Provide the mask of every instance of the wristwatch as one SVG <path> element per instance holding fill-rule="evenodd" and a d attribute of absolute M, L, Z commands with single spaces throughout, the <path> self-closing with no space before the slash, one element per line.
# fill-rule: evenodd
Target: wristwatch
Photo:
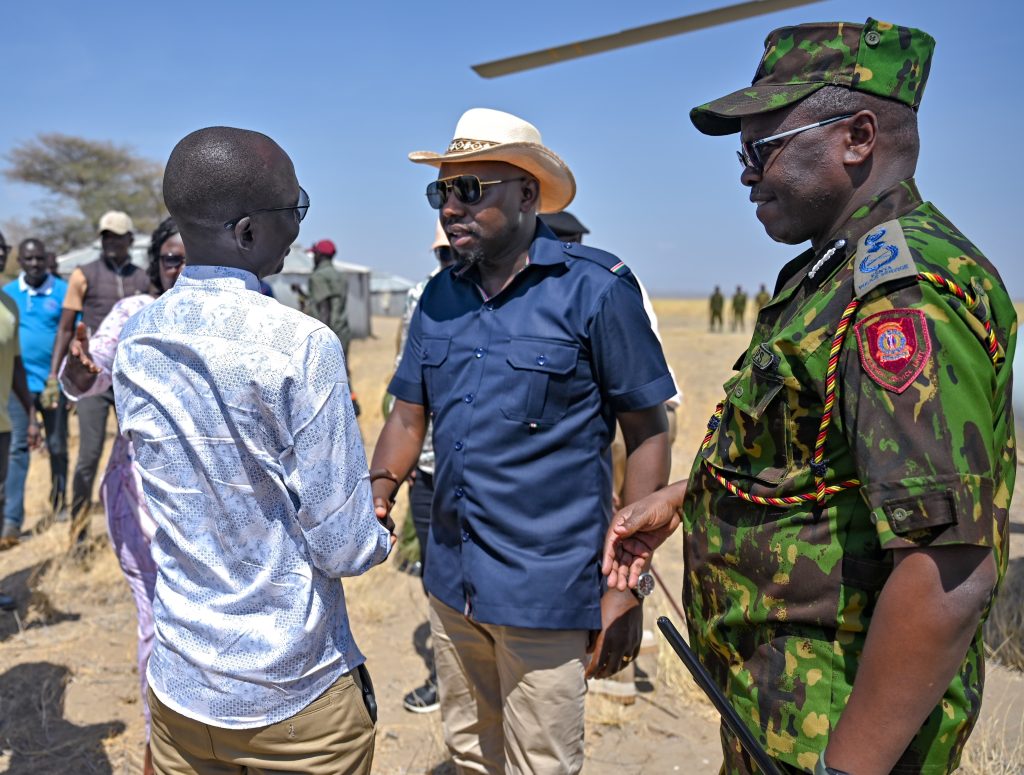
<path fill-rule="evenodd" d="M 819 757 L 818 761 L 815 768 L 814 775 L 849 775 L 851 773 L 827 766 L 825 762 L 824 750 Z"/>
<path fill-rule="evenodd" d="M 656 584 L 653 576 L 649 571 L 641 574 L 638 578 L 636 587 L 631 590 L 634 596 L 642 602 L 647 597 L 654 591 Z"/>

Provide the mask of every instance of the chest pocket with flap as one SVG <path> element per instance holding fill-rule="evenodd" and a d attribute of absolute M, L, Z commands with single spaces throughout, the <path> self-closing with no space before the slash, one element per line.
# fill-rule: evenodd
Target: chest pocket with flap
<path fill-rule="evenodd" d="M 792 444 L 789 412 L 784 378 L 770 370 L 762 369 L 748 362 L 739 373 L 723 385 L 727 398 L 717 434 L 703 453 L 706 459 L 717 468 L 755 478 L 769 484 L 778 484 L 785 480 L 793 469 Z"/>
<path fill-rule="evenodd" d="M 424 336 L 421 342 L 421 364 L 428 400 L 432 406 L 439 405 L 450 388 L 451 384 L 450 375 L 446 374 L 443 365 L 448 357 L 451 341 L 450 337 L 442 337 Z"/>
<path fill-rule="evenodd" d="M 502 407 L 503 414 L 510 420 L 541 425 L 554 423 L 566 414 L 571 391 L 571 385 L 579 357 L 579 346 L 575 343 L 539 338 L 512 338 L 509 345 L 507 360 L 510 370 Z"/>

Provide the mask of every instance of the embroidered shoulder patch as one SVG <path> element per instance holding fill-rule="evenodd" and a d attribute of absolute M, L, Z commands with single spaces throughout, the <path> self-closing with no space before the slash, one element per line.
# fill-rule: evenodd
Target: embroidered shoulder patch
<path fill-rule="evenodd" d="M 856 254 L 854 260 L 854 290 L 857 297 L 862 298 L 867 292 L 880 285 L 901 278 L 915 277 L 918 272 L 916 264 L 907 245 L 903 230 L 897 219 L 878 225 L 858 241 Z"/>
<path fill-rule="evenodd" d="M 920 310 L 908 309 L 893 309 L 876 313 L 856 324 L 855 330 L 862 367 L 877 384 L 891 392 L 902 393 L 919 376 L 932 352 L 932 347 L 924 313 Z"/>

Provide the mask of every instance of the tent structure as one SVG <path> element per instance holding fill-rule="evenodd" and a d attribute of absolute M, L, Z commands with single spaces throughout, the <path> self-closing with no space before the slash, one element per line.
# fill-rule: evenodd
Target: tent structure
<path fill-rule="evenodd" d="M 348 278 L 348 299 L 347 308 L 352 335 L 356 338 L 368 337 L 371 333 L 371 316 L 370 269 L 364 266 L 348 263 L 335 259 L 333 263 Z M 304 247 L 294 243 L 285 258 L 282 271 L 265 279 L 279 301 L 294 308 L 299 308 L 298 298 L 291 288 L 292 284 L 298 284 L 305 289 L 313 269 L 313 259 Z M 98 239 L 90 245 L 72 250 L 57 257 L 60 275 L 67 278 L 75 267 L 96 259 L 100 254 L 100 242 Z M 144 268 L 148 265 L 149 236 L 137 235 L 130 251 L 133 263 Z"/>
<path fill-rule="evenodd" d="M 370 282 L 371 304 L 372 314 L 385 316 L 398 317 L 404 313 L 408 292 L 416 283 L 396 274 L 377 272 L 372 272 Z"/>
<path fill-rule="evenodd" d="M 336 258 L 333 262 L 334 266 L 345 275 L 348 282 L 348 290 L 347 311 L 350 329 L 354 338 L 362 338 L 371 336 L 371 309 L 370 282 L 371 270 L 367 267 L 341 261 Z M 313 259 L 304 247 L 294 243 L 285 258 L 282 271 L 265 279 L 272 289 L 276 298 L 283 303 L 298 309 L 298 298 L 291 289 L 292 284 L 299 284 L 304 290 L 308 288 L 308 281 L 313 269 Z"/>

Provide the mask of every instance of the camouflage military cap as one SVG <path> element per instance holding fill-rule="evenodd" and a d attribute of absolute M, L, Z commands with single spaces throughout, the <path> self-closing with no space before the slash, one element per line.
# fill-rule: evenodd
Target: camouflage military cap
<path fill-rule="evenodd" d="M 764 53 L 751 86 L 692 109 L 689 116 L 698 130 L 707 135 L 724 135 L 739 132 L 742 117 L 774 111 L 793 104 L 826 85 L 837 85 L 902 102 L 915 109 L 919 106 L 927 79 L 934 47 L 934 38 L 920 30 L 870 19 L 863 25 L 840 22 L 812 23 L 776 29 L 766 37 Z"/>

